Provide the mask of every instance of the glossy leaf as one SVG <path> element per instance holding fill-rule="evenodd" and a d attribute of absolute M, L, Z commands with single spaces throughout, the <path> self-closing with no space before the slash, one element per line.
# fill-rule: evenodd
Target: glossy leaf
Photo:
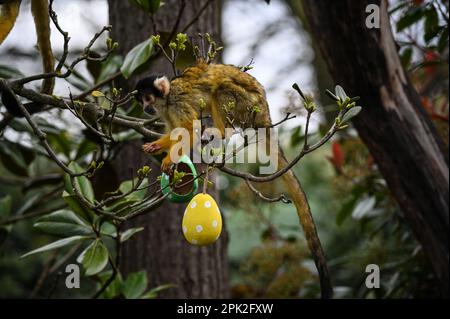
<path fill-rule="evenodd" d="M 29 252 L 21 256 L 20 258 L 24 258 L 31 255 L 38 253 L 44 252 L 71 245 L 72 245 L 79 242 L 81 242 L 86 240 L 90 238 L 86 236 L 74 236 L 66 238 L 65 238 L 51 243 Z"/>
<path fill-rule="evenodd" d="M 335 88 L 335 94 L 341 101 L 345 101 L 347 97 L 347 95 L 344 90 L 340 85 L 337 85 Z"/>
<path fill-rule="evenodd" d="M 94 213 L 90 210 L 85 208 L 79 201 L 75 194 L 69 194 L 68 192 L 64 191 L 62 196 L 64 201 L 68 205 L 70 209 L 80 217 L 87 221 L 92 221 L 94 218 Z"/>
<path fill-rule="evenodd" d="M 125 78 L 129 78 L 136 69 L 147 61 L 151 57 L 153 46 L 152 40 L 149 38 L 139 44 L 129 51 L 125 58 L 124 62 L 120 70 Z"/>
<path fill-rule="evenodd" d="M 2 141 L 0 144 L 0 159 L 7 170 L 16 175 L 21 176 L 28 176 L 28 166 L 25 161 L 22 155 L 19 151 L 16 146 L 10 143 L 6 143 Z"/>
<path fill-rule="evenodd" d="M 424 14 L 423 9 L 420 7 L 414 7 L 406 12 L 399 20 L 397 23 L 397 32 L 400 32 L 405 29 L 416 23 L 420 20 L 421 20 Z"/>
<path fill-rule="evenodd" d="M 356 116 L 361 112 L 362 108 L 361 106 L 355 106 L 346 112 L 342 118 L 342 123 L 345 123 L 349 121 Z"/>
<path fill-rule="evenodd" d="M 79 176 L 75 177 L 76 185 L 80 191 L 83 196 L 89 201 L 93 204 L 95 198 L 93 188 L 91 183 L 89 179 L 85 176 Z M 70 194 L 74 194 L 73 186 L 69 175 L 65 173 L 65 187 L 66 191 Z M 69 168 L 76 173 L 81 173 L 85 171 L 81 168 L 76 162 L 72 162 L 69 164 Z"/>
<path fill-rule="evenodd" d="M 145 196 L 147 192 L 148 180 L 144 179 L 140 185 L 139 184 L 138 190 L 133 192 L 126 197 L 127 199 L 132 200 L 142 200 Z M 133 186 L 133 182 L 130 180 L 121 183 L 119 187 L 119 189 L 122 193 L 123 194 L 128 192 L 132 190 Z M 137 179 L 135 179 L 134 183 L 137 183 Z"/>
<path fill-rule="evenodd" d="M 12 204 L 12 199 L 10 195 L 8 195 L 1 198 L 0 199 L 0 220 L 2 220 L 8 218 L 11 212 Z"/>
<path fill-rule="evenodd" d="M 109 57 L 101 64 L 102 66 L 101 71 L 98 77 L 97 82 L 97 83 L 103 81 L 115 73 L 119 70 L 123 63 L 123 58 L 117 55 L 113 55 Z"/>
<path fill-rule="evenodd" d="M 108 250 L 103 244 L 100 239 L 97 239 L 89 245 L 81 254 L 78 260 L 82 263 L 85 270 L 85 275 L 90 276 L 94 275 L 102 271 L 106 266 L 108 262 L 108 258 L 109 254 Z"/>
<path fill-rule="evenodd" d="M 146 289 L 148 284 L 147 275 L 145 271 L 141 271 L 139 272 L 131 273 L 127 278 L 123 284 L 122 291 L 124 295 L 127 299 L 134 299 L 138 298 L 144 293 Z"/>
<path fill-rule="evenodd" d="M 167 285 L 162 285 L 154 288 L 150 290 L 143 295 L 142 294 L 141 299 L 153 299 L 157 297 L 159 292 L 175 287 L 175 285 L 169 284 L 165 284 Z"/>
<path fill-rule="evenodd" d="M 110 299 L 118 297 L 122 296 L 121 295 L 121 289 L 123 281 L 121 276 L 120 273 L 117 273 L 114 279 L 111 283 L 105 290 L 102 294 L 101 297 L 106 299 Z M 107 271 L 104 271 L 97 276 L 100 278 L 101 284 L 105 282 L 110 278 L 112 274 L 111 270 Z"/>
<path fill-rule="evenodd" d="M 141 9 L 152 14 L 156 13 L 156 12 L 160 7 L 162 5 L 161 0 L 132 0 L 130 1 Z"/>
<path fill-rule="evenodd" d="M 122 233 L 120 239 L 121 242 L 124 242 L 131 238 L 132 236 L 141 231 L 145 228 L 141 227 L 137 227 L 139 228 L 131 228 Z"/>
<path fill-rule="evenodd" d="M 79 145 L 78 146 L 77 151 L 75 156 L 75 160 L 77 160 L 92 152 L 97 149 L 97 145 L 87 139 L 83 139 Z"/>
<path fill-rule="evenodd" d="M 23 72 L 22 74 L 19 70 L 9 66 L 3 64 L 1 65 L 0 66 L 0 78 L 8 79 L 15 78 L 19 78 L 24 77 Z"/>
<path fill-rule="evenodd" d="M 73 212 L 69 210 L 60 210 L 45 216 L 41 217 L 34 225 L 34 227 L 52 235 L 61 236 L 90 235 L 94 234 L 93 233 L 92 228 L 83 220 L 80 218 Z"/>

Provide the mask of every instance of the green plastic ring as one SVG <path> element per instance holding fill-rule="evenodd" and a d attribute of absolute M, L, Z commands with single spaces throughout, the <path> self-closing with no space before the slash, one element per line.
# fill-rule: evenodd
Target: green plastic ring
<path fill-rule="evenodd" d="M 187 155 L 183 155 L 180 159 L 176 166 L 176 170 L 179 172 L 185 172 L 186 174 L 178 184 L 183 186 L 179 188 L 169 186 L 172 180 L 173 176 L 173 170 L 171 176 L 164 173 L 162 175 L 161 181 L 161 185 L 162 193 L 165 195 L 172 191 L 168 196 L 167 199 L 172 202 L 187 202 L 191 200 L 197 192 L 198 188 L 198 183 L 197 174 L 195 166 Z M 190 179 L 192 181 L 189 183 Z"/>

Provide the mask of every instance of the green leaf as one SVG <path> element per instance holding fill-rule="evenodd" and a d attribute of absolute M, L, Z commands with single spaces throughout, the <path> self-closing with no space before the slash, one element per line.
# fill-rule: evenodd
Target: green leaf
<path fill-rule="evenodd" d="M 135 299 L 140 297 L 144 292 L 147 287 L 148 284 L 147 275 L 145 271 L 141 271 L 139 272 L 131 273 L 123 284 L 122 291 L 124 295 L 127 299 Z"/>
<path fill-rule="evenodd" d="M 123 59 L 122 56 L 117 55 L 113 55 L 109 57 L 105 60 L 105 61 L 101 63 L 102 68 L 101 69 L 100 75 L 99 75 L 96 83 L 100 82 L 106 79 L 115 73 L 119 70 L 123 63 Z"/>
<path fill-rule="evenodd" d="M 358 201 L 352 212 L 352 217 L 357 220 L 367 217 L 373 216 L 374 209 L 376 204 L 376 198 L 372 196 L 366 196 Z"/>
<path fill-rule="evenodd" d="M 123 242 L 127 241 L 129 239 L 135 234 L 143 230 L 145 228 L 141 227 L 137 227 L 139 228 L 131 228 L 122 233 L 120 237 L 120 241 Z"/>
<path fill-rule="evenodd" d="M 153 46 L 152 40 L 150 38 L 137 45 L 132 49 L 129 52 L 126 56 L 123 64 L 120 69 L 122 73 L 125 78 L 129 78 L 136 69 L 147 61 L 151 57 Z"/>
<path fill-rule="evenodd" d="M 95 90 L 91 92 L 91 95 L 94 97 L 103 97 L 105 96 L 104 93 L 100 92 L 102 91 Z"/>
<path fill-rule="evenodd" d="M 339 98 L 333 93 L 329 90 L 327 88 L 326 93 L 327 95 L 335 101 L 339 101 Z"/>
<path fill-rule="evenodd" d="M 424 30 L 425 28 L 424 37 L 424 42 L 429 43 L 433 38 L 437 36 L 440 30 L 439 25 L 439 19 L 438 14 L 436 10 L 432 5 L 429 10 L 426 11 L 425 16 L 425 21 Z"/>
<path fill-rule="evenodd" d="M 295 128 L 293 133 L 291 135 L 290 143 L 291 147 L 294 147 L 300 144 L 304 139 L 303 131 L 301 126 L 299 126 Z"/>
<path fill-rule="evenodd" d="M 142 137 L 142 135 L 134 130 L 130 129 L 131 130 L 128 130 L 113 134 L 113 137 L 115 141 L 120 142 L 128 142 L 134 140 L 143 138 Z"/>
<path fill-rule="evenodd" d="M 24 132 L 33 133 L 33 131 L 30 125 L 23 119 L 19 119 L 15 118 L 10 122 L 9 126 L 15 130 L 19 132 Z"/>
<path fill-rule="evenodd" d="M 0 220 L 2 220 L 8 218 L 11 212 L 12 204 L 12 199 L 10 195 L 8 195 L 1 198 L 0 199 Z"/>
<path fill-rule="evenodd" d="M 89 140 L 87 139 L 83 139 L 81 143 L 78 146 L 77 151 L 75 156 L 75 160 L 77 160 L 92 152 L 97 149 L 97 145 Z"/>
<path fill-rule="evenodd" d="M 101 225 L 100 229 L 100 233 L 103 235 L 110 236 L 116 236 L 116 228 L 112 223 L 108 222 L 103 222 Z"/>
<path fill-rule="evenodd" d="M 94 235 L 92 229 L 85 221 L 81 219 L 73 212 L 69 210 L 60 210 L 45 216 L 41 217 L 34 225 L 36 228 L 52 235 L 61 236 L 90 235 Z"/>
<path fill-rule="evenodd" d="M 196 59 L 195 58 L 194 51 L 192 43 L 186 41 L 185 46 L 186 44 L 186 49 L 180 52 L 179 53 L 176 59 L 176 68 L 180 70 L 184 70 L 185 68 L 194 64 Z"/>
<path fill-rule="evenodd" d="M 85 176 L 79 176 L 75 177 L 76 185 L 78 189 L 79 189 L 81 193 L 89 202 L 94 203 L 95 196 L 92 185 L 88 178 Z M 73 186 L 69 175 L 65 173 L 65 187 L 66 191 L 70 194 L 74 194 Z M 85 171 L 75 162 L 70 162 L 69 167 L 72 171 L 76 173 L 81 173 Z"/>
<path fill-rule="evenodd" d="M 27 212 L 30 208 L 34 208 L 36 204 L 37 203 L 41 200 L 42 196 L 42 194 L 40 193 L 36 193 L 29 196 L 28 196 L 22 200 L 22 205 L 17 209 L 16 214 L 17 215 L 21 215 Z"/>
<path fill-rule="evenodd" d="M 339 226 L 350 216 L 353 211 L 355 205 L 358 199 L 358 197 L 352 197 L 350 200 L 345 203 L 344 204 L 339 211 L 336 216 L 336 224 Z"/>
<path fill-rule="evenodd" d="M 121 276 L 120 273 L 117 273 L 114 279 L 111 283 L 105 290 L 102 294 L 101 297 L 107 299 L 112 299 L 118 297 L 120 297 L 122 284 L 123 284 L 123 281 Z M 105 283 L 111 276 L 112 275 L 112 271 L 111 270 L 100 273 L 99 276 L 101 284 Z"/>
<path fill-rule="evenodd" d="M 94 217 L 94 213 L 90 210 L 84 207 L 79 201 L 75 194 L 69 194 L 68 192 L 64 191 L 62 195 L 63 199 L 70 209 L 80 217 L 89 222 L 93 221 Z"/>
<path fill-rule="evenodd" d="M 400 32 L 405 29 L 418 22 L 423 17 L 424 13 L 423 9 L 420 7 L 413 7 L 413 8 L 407 11 L 404 16 L 401 17 L 397 23 L 397 32 Z"/>
<path fill-rule="evenodd" d="M 86 272 L 85 273 L 86 276 L 91 276 L 96 274 L 100 272 L 104 269 L 108 262 L 108 258 L 109 254 L 108 250 L 103 244 L 100 239 L 97 239 L 89 245 L 80 255 L 77 261 L 80 260 L 84 267 Z"/>
<path fill-rule="evenodd" d="M 7 170 L 16 175 L 21 176 L 28 176 L 28 166 L 25 161 L 22 155 L 18 149 L 17 146 L 12 143 L 1 141 L 0 144 L 0 159 L 4 165 Z"/>
<path fill-rule="evenodd" d="M 102 66 L 101 67 L 101 62 L 100 62 L 97 60 L 88 59 L 86 62 L 86 65 L 88 70 L 95 82 L 98 78 L 100 74 Z M 99 53 L 92 51 L 89 52 L 89 57 L 96 58 L 100 58 L 101 56 Z"/>
<path fill-rule="evenodd" d="M 24 77 L 23 72 L 22 74 L 19 70 L 9 66 L 5 65 L 0 65 L 0 77 L 5 79 L 18 78 Z"/>
<path fill-rule="evenodd" d="M 175 285 L 171 284 L 165 284 L 167 285 L 162 285 L 154 288 L 150 290 L 146 293 L 141 296 L 141 299 L 153 299 L 157 297 L 158 293 L 164 290 L 175 287 Z"/>
<path fill-rule="evenodd" d="M 136 203 L 137 201 L 138 200 L 128 199 L 122 199 L 109 206 L 107 206 L 105 210 L 111 212 L 117 212 L 122 209 L 126 207 L 129 207 L 125 209 L 120 213 L 120 216 L 124 216 L 128 214 L 131 210 L 130 206 Z"/>
<path fill-rule="evenodd" d="M 62 131 L 57 134 L 55 134 L 51 133 L 47 134 L 47 138 L 52 147 L 58 152 L 63 153 L 67 159 L 70 159 L 70 154 L 72 150 L 72 146 L 71 139 L 67 131 Z"/>
<path fill-rule="evenodd" d="M 412 48 L 409 47 L 402 51 L 400 58 L 401 56 L 401 61 L 404 68 L 408 69 L 411 63 L 412 59 L 413 52 Z"/>
<path fill-rule="evenodd" d="M 55 124 L 50 122 L 46 119 L 41 117 L 37 117 L 35 120 L 36 122 L 42 130 L 44 132 L 47 134 L 53 134 L 57 135 L 61 133 L 61 129 L 56 126 Z"/>
<path fill-rule="evenodd" d="M 132 0 L 130 1 L 141 9 L 152 14 L 156 13 L 156 12 L 160 7 L 162 4 L 160 0 Z"/>
<path fill-rule="evenodd" d="M 344 90 L 340 85 L 337 85 L 335 88 L 335 94 L 341 101 L 345 101 L 347 97 L 347 95 Z"/>
<path fill-rule="evenodd" d="M 64 238 L 41 247 L 25 254 L 20 257 L 20 258 L 24 258 L 34 254 L 44 252 L 63 247 L 75 244 L 75 243 L 84 241 L 85 240 L 89 239 L 89 237 L 85 236 L 71 236 L 73 237 Z"/>
<path fill-rule="evenodd" d="M 145 196 L 147 192 L 148 180 L 144 179 L 138 188 L 139 190 L 133 192 L 126 197 L 127 199 L 132 200 L 138 200 L 136 201 L 142 200 Z M 124 194 L 132 190 L 133 185 L 132 180 L 128 180 L 121 183 L 119 187 L 119 190 Z M 138 179 L 134 179 L 134 184 L 136 184 Z"/>
<path fill-rule="evenodd" d="M 361 112 L 362 108 L 361 106 L 355 106 L 346 112 L 342 118 L 342 119 L 341 123 L 343 124 L 347 122 L 356 116 Z"/>
<path fill-rule="evenodd" d="M 438 44 L 438 48 L 439 52 L 443 52 L 446 48 L 448 46 L 449 38 L 449 29 L 447 26 L 442 32 L 439 39 Z"/>
<path fill-rule="evenodd" d="M 150 0 L 146 2 L 149 2 L 149 9 L 150 13 L 154 14 L 159 9 L 162 4 L 160 0 Z"/>

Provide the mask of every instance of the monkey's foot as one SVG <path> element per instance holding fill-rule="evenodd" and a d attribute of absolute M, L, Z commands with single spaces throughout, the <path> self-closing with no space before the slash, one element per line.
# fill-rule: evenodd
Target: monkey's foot
<path fill-rule="evenodd" d="M 147 143 L 142 146 L 142 149 L 147 153 L 153 154 L 154 153 L 161 151 L 162 149 L 161 145 L 156 142 L 151 142 L 153 143 Z"/>
<path fill-rule="evenodd" d="M 166 156 L 162 161 L 161 167 L 161 171 L 167 174 L 169 174 L 171 170 L 171 168 L 173 164 L 173 162 L 171 161 L 169 156 Z"/>

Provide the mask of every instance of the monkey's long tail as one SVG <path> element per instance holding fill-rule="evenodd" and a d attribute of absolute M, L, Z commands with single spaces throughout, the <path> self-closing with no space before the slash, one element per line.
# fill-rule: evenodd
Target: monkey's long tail
<path fill-rule="evenodd" d="M 50 38 L 50 28 L 49 5 L 48 0 L 32 0 L 31 5 L 31 9 L 33 16 L 35 24 L 38 44 L 41 55 L 44 73 L 48 73 L 53 72 L 55 67 L 55 61 L 52 50 Z M 41 92 L 47 94 L 52 94 L 54 88 L 55 82 L 54 76 L 43 80 L 42 85 Z"/>
<path fill-rule="evenodd" d="M 308 201 L 299 181 L 291 169 L 289 171 L 282 175 L 289 195 L 296 208 L 305 236 L 308 246 L 313 257 L 316 266 L 318 270 L 321 290 L 322 299 L 330 299 L 333 295 L 333 290 L 325 256 L 321 243 L 318 236 L 316 228 Z M 288 163 L 280 146 L 278 148 L 278 159 L 280 168 L 286 167 Z"/>

